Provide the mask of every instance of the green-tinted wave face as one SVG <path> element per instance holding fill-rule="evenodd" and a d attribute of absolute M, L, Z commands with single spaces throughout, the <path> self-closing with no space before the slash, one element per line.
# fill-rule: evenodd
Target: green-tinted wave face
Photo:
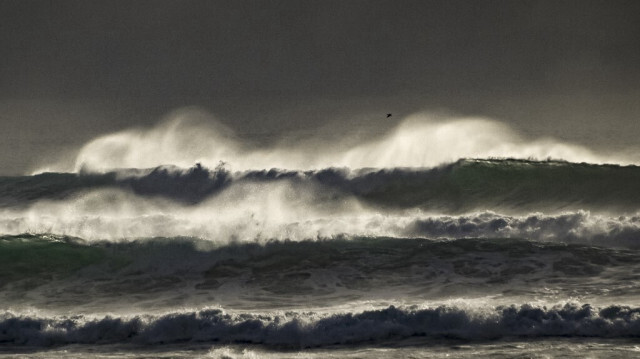
<path fill-rule="evenodd" d="M 296 242 L 285 241 L 217 246 L 207 241 L 190 238 L 154 238 L 118 243 L 102 242 L 83 244 L 69 238 L 14 236 L 0 239 L 0 300 L 15 306 L 28 297 L 31 304 L 64 308 L 87 305 L 116 310 L 130 307 L 150 307 L 161 310 L 179 303 L 186 306 L 213 303 L 241 308 L 262 305 L 269 307 L 325 306 L 356 300 L 390 300 L 400 298 L 409 301 L 445 300 L 451 297 L 481 297 L 491 294 L 506 298 L 546 298 L 550 287 L 570 296 L 576 293 L 586 293 L 596 299 L 635 296 L 640 294 L 628 284 L 638 280 L 640 258 L 635 251 L 629 250 L 529 241 L 509 238 L 441 240 L 405 238 L 368 237 Z"/>
<path fill-rule="evenodd" d="M 66 237 L 23 235 L 17 236 L 6 236 L 0 237 L 0 284 L 6 284 L 13 281 L 28 279 L 33 280 L 56 280 L 67 276 L 86 266 L 98 263 L 103 260 L 105 256 L 104 249 L 77 243 L 71 238 Z"/>
<path fill-rule="evenodd" d="M 594 165 L 552 161 L 503 160 L 461 160 L 456 163 L 425 171 L 409 171 L 399 170 L 379 172 L 378 176 L 387 178 L 378 185 L 361 193 L 363 197 L 372 202 L 395 207 L 418 207 L 459 213 L 474 210 L 514 210 L 522 213 L 532 211 L 557 210 L 614 210 L 632 212 L 640 209 L 640 166 Z"/>
<path fill-rule="evenodd" d="M 200 167 L 185 170 L 161 168 L 138 172 L 125 170 L 101 174 L 85 174 L 51 173 L 34 176 L 0 178 L 0 207 L 26 207 L 41 200 L 67 200 L 94 190 L 117 189 L 141 197 L 159 197 L 185 205 L 198 205 L 223 193 L 247 190 L 242 186 L 260 184 L 267 191 L 274 191 L 270 186 L 285 183 L 291 187 L 316 188 L 318 193 L 326 193 L 326 197 L 318 196 L 317 201 L 342 201 L 347 197 L 354 197 L 373 206 L 400 208 L 419 208 L 450 213 L 458 213 L 475 210 L 507 210 L 519 212 L 567 210 L 615 211 L 632 212 L 640 210 L 640 166 L 597 165 L 556 161 L 536 161 L 505 159 L 473 160 L 464 159 L 434 168 L 342 169 L 331 168 L 307 172 L 280 170 L 250 171 L 231 173 L 223 168 L 211 170 Z"/>

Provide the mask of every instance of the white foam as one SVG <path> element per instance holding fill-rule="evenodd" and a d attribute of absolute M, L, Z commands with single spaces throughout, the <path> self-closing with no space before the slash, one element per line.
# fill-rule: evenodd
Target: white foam
<path fill-rule="evenodd" d="M 443 238 L 523 238 L 544 241 L 570 242 L 611 246 L 638 247 L 640 230 L 640 215 L 614 216 L 580 211 L 552 214 L 533 213 L 525 215 L 508 215 L 489 212 L 472 213 L 453 216 L 426 212 L 416 209 L 402 211 L 370 207 L 361 203 L 354 197 L 344 195 L 334 196 L 325 187 L 308 181 L 282 180 L 264 183 L 234 183 L 223 191 L 198 204 L 188 205 L 158 197 L 139 196 L 123 190 L 92 190 L 67 200 L 39 201 L 24 209 L 5 209 L 0 212 L 0 233 L 7 234 L 33 233 L 38 234 L 49 233 L 79 237 L 89 240 L 120 240 L 144 237 L 199 237 L 223 244 L 233 242 L 263 242 L 273 240 L 300 240 L 324 238 L 368 236 Z"/>
<path fill-rule="evenodd" d="M 97 137 L 86 144 L 78 151 L 73 169 L 62 165 L 50 164 L 36 171 L 79 171 L 85 169 L 101 171 L 117 168 L 147 168 L 170 164 L 188 168 L 198 162 L 213 168 L 221 161 L 227 163 L 234 170 L 282 168 L 300 170 L 326 168 L 335 166 L 352 168 L 375 167 L 429 167 L 463 158 L 511 157 L 544 159 L 548 157 L 576 162 L 605 163 L 632 163 L 630 159 L 623 155 L 609 156 L 597 154 L 585 147 L 548 138 L 525 140 L 505 124 L 486 118 L 447 118 L 421 113 L 407 117 L 398 126 L 379 138 L 352 143 L 337 135 L 332 141 L 297 141 L 261 148 L 239 141 L 228 128 L 210 118 L 206 121 L 202 121 L 203 114 L 188 108 L 176 111 L 154 127 L 130 129 Z"/>
<path fill-rule="evenodd" d="M 616 305 L 600 308 L 572 303 L 550 307 L 525 304 L 506 306 L 475 308 L 462 308 L 454 306 L 441 306 L 430 308 L 398 308 L 391 306 L 387 308 L 356 313 L 339 313 L 327 316 L 311 312 L 278 314 L 233 314 L 218 310 L 205 310 L 194 312 L 174 313 L 158 316 L 111 317 L 95 318 L 82 316 L 45 318 L 8 313 L 0 314 L 0 342 L 16 345 L 46 346 L 77 343 L 90 344 L 125 343 L 159 344 L 186 342 L 250 343 L 298 348 L 345 344 L 369 343 L 413 337 L 456 338 L 483 340 L 519 336 L 526 336 L 530 338 L 560 336 L 619 338 L 640 336 L 640 309 Z"/>

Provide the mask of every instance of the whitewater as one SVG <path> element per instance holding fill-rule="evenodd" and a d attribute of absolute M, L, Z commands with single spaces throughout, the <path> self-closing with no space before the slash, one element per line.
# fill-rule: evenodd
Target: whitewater
<path fill-rule="evenodd" d="M 134 128 L 100 136 L 78 148 L 74 157 L 42 164 L 28 175 L 0 177 L 0 357 L 201 357 L 224 358 L 263 357 L 368 357 L 582 357 L 625 358 L 640 355 L 640 169 L 637 155 L 601 152 L 551 138 L 528 139 L 497 120 L 418 114 L 407 117 L 391 130 L 370 136 L 317 139 L 288 138 L 268 144 L 254 143 L 193 109 L 182 109 L 149 128 Z"/>

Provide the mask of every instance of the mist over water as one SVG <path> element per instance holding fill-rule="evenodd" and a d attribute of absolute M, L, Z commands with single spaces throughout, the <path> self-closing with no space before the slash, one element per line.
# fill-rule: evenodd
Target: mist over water
<path fill-rule="evenodd" d="M 147 197 L 120 190 L 93 190 L 80 193 L 67 200 L 48 200 L 38 201 L 24 209 L 6 209 L 0 212 L 0 231 L 5 234 L 16 235 L 23 233 L 42 234 L 50 233 L 81 238 L 90 241 L 108 240 L 117 242 L 152 237 L 176 237 L 185 236 L 205 239 L 220 245 L 232 243 L 263 243 L 279 240 L 301 241 L 363 236 L 368 237 L 470 238 L 528 238 L 532 240 L 636 248 L 640 247 L 640 214 L 616 215 L 598 214 L 583 210 L 550 214 L 532 213 L 525 215 L 512 215 L 487 211 L 453 215 L 440 214 L 432 209 L 408 208 L 404 209 L 377 207 L 354 196 L 338 193 L 326 195 L 331 190 L 320 186 L 283 181 L 269 184 L 242 184 L 234 185 L 198 204 L 177 203 L 163 197 Z"/>
<path fill-rule="evenodd" d="M 130 129 L 97 137 L 84 145 L 78 152 L 72 167 L 61 165 L 48 165 L 38 169 L 33 173 L 76 171 L 101 171 L 120 168 L 151 168 L 168 164 L 187 168 L 199 163 L 211 168 L 223 162 L 233 170 L 267 169 L 276 168 L 296 170 L 321 169 L 331 167 L 366 168 L 417 167 L 430 167 L 464 158 L 507 157 L 541 159 L 553 158 L 574 162 L 630 164 L 635 161 L 627 155 L 603 154 L 596 153 L 582 146 L 558 141 L 551 138 L 525 140 L 505 124 L 486 118 L 461 118 L 422 114 L 408 116 L 389 132 L 373 139 L 365 139 L 355 143 L 338 135 L 330 140 L 305 141 L 292 139 L 269 146 L 258 146 L 243 142 L 228 128 L 216 121 L 211 116 L 194 109 L 180 109 L 169 115 L 154 127 Z"/>

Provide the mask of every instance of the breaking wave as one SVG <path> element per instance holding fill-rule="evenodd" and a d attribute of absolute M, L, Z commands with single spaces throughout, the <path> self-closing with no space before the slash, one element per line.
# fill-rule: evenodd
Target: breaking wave
<path fill-rule="evenodd" d="M 102 174 L 84 173 L 49 173 L 33 176 L 0 178 L 0 200 L 3 206 L 22 206 L 43 199 L 65 199 L 82 192 L 99 189 L 122 189 L 144 197 L 162 197 L 185 204 L 197 204 L 234 187 L 253 185 L 263 186 L 285 184 L 318 193 L 326 192 L 338 199 L 353 197 L 366 203 L 393 208 L 409 208 L 416 207 L 433 211 L 456 212 L 479 210 L 508 210 L 521 212 L 535 210 L 614 210 L 631 212 L 640 210 L 640 166 L 596 165 L 553 161 L 501 160 L 478 160 L 464 159 L 453 163 L 425 169 L 401 168 L 377 170 L 369 169 L 354 170 L 334 168 L 312 171 L 269 170 L 234 172 L 220 166 L 213 170 L 199 166 L 186 170 L 173 167 L 162 167 L 146 170 L 120 170 Z"/>
<path fill-rule="evenodd" d="M 150 316 L 92 318 L 83 316 L 46 318 L 8 313 L 0 314 L 0 343 L 8 345 L 48 346 L 70 344 L 98 344 L 121 343 L 160 344 L 185 342 L 248 343 L 282 347 L 301 348 L 364 343 L 368 344 L 413 337 L 483 340 L 510 337 L 542 338 L 551 336 L 616 338 L 640 336 L 640 308 L 613 305 L 601 308 L 588 305 L 570 304 L 548 307 L 523 304 L 475 310 L 450 306 L 422 309 L 389 307 L 385 309 L 328 315 L 290 312 L 281 314 L 231 314 L 218 309 Z"/>
<path fill-rule="evenodd" d="M 118 195 L 106 199 L 114 202 L 107 208 L 86 212 L 85 208 L 105 199 L 103 194 L 64 204 L 43 204 L 24 211 L 3 212 L 0 216 L 0 230 L 7 235 L 17 235 L 23 233 L 68 235 L 92 241 L 102 240 L 119 241 L 148 237 L 179 237 L 183 236 L 203 238 L 218 244 L 238 242 L 253 243 L 263 243 L 275 240 L 300 240 L 339 238 L 343 236 L 372 236 L 415 237 L 435 239 L 446 238 L 520 238 L 543 241 L 635 248 L 640 247 L 640 215 L 607 217 L 582 211 L 548 215 L 537 213 L 520 216 L 503 215 L 492 212 L 483 212 L 458 216 L 444 215 L 431 215 L 419 212 L 387 214 L 364 210 L 359 212 L 342 211 L 334 212 L 320 212 L 306 208 L 303 204 L 283 206 L 278 203 L 250 205 L 241 203 L 233 210 L 217 214 L 222 205 L 216 203 L 191 209 L 151 206 L 144 203 L 122 202 Z"/>
<path fill-rule="evenodd" d="M 545 159 L 552 158 L 576 162 L 603 163 L 633 163 L 629 158 L 599 154 L 579 145 L 568 144 L 549 138 L 530 140 L 523 139 L 506 125 L 486 118 L 445 118 L 431 115 L 419 114 L 408 117 L 393 130 L 375 139 L 357 141 L 347 138 L 335 138 L 331 141 L 309 141 L 295 140 L 264 147 L 241 142 L 233 132 L 200 111 L 192 109 L 183 109 L 177 111 L 155 127 L 146 129 L 131 129 L 102 136 L 87 143 L 79 150 L 72 167 L 51 164 L 35 172 L 95 170 L 106 171 L 117 168 L 150 168 L 168 164 L 187 168 L 197 162 L 212 167 L 223 161 L 234 170 L 244 171 L 254 169 L 283 168 L 297 170 L 307 170 L 334 167 L 360 168 L 367 167 L 383 168 L 400 167 L 430 167 L 464 158 L 512 157 Z"/>

